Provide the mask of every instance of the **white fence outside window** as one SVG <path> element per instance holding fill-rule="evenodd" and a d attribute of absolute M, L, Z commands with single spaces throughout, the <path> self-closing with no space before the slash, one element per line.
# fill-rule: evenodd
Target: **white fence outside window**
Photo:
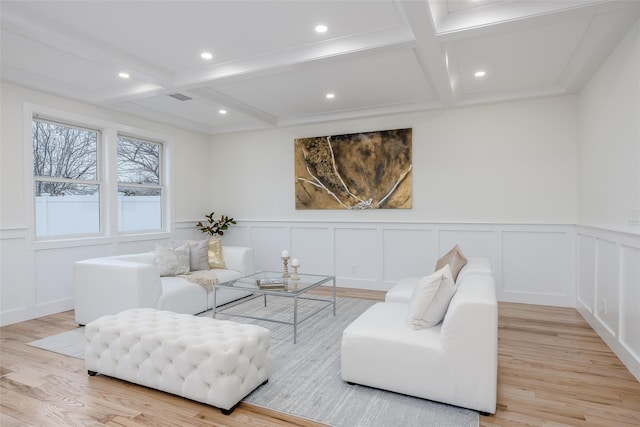
<path fill-rule="evenodd" d="M 91 195 L 72 195 L 58 196 L 44 195 L 35 197 L 36 223 L 36 237 L 75 235 L 82 234 L 100 234 L 100 204 L 98 193 Z M 162 205 L 161 196 L 128 196 L 118 193 L 118 231 L 124 232 L 158 230 L 162 230 Z"/>

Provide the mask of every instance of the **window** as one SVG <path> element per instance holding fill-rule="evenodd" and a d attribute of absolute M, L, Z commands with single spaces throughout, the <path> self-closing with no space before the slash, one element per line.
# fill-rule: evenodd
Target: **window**
<path fill-rule="evenodd" d="M 31 126 L 31 148 L 33 173 L 35 240 L 46 240 L 109 236 L 121 234 L 166 232 L 168 227 L 166 220 L 169 216 L 167 198 L 170 190 L 166 184 L 166 162 L 170 147 L 166 138 L 162 135 L 128 127 L 123 126 L 91 118 L 38 107 L 38 111 L 28 108 L 26 117 Z"/>
<path fill-rule="evenodd" d="M 120 135 L 118 135 L 117 159 L 118 201 L 118 232 L 162 230 L 162 196 L 161 163 L 162 145 L 158 143 Z"/>
<path fill-rule="evenodd" d="M 100 198 L 101 184 L 99 180 L 98 159 L 100 131 L 34 118 L 32 122 L 33 162 L 33 173 L 35 189 L 35 237 L 42 237 L 87 234 L 96 234 L 100 232 Z"/>

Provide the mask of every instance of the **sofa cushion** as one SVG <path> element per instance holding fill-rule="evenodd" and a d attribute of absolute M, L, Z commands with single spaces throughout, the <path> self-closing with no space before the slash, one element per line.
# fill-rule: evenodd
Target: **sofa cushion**
<path fill-rule="evenodd" d="M 164 247 L 160 245 L 156 245 L 156 255 L 155 264 L 159 271 L 160 276 L 175 276 L 188 273 L 190 268 L 189 257 L 189 248 L 186 244 L 175 249 Z"/>
<path fill-rule="evenodd" d="M 410 304 L 408 318 L 409 326 L 414 329 L 430 328 L 441 322 L 445 315 L 448 305 L 456 290 L 455 283 L 452 276 L 450 265 L 446 264 L 443 268 L 430 275 L 418 280 L 415 287 Z"/>
<path fill-rule="evenodd" d="M 468 261 L 460 271 L 456 279 L 456 286 L 463 280 L 465 276 L 477 274 L 492 275 L 492 270 L 488 258 L 478 257 L 468 257 Z"/>
<path fill-rule="evenodd" d="M 203 240 L 195 241 L 188 241 L 190 252 L 190 270 L 192 271 L 209 270 L 208 255 L 208 238 Z"/>
<path fill-rule="evenodd" d="M 226 266 L 223 254 L 223 249 L 221 239 L 218 237 L 211 236 L 208 242 L 208 260 L 209 268 L 214 269 L 226 269 Z"/>
<path fill-rule="evenodd" d="M 452 275 L 454 282 L 455 282 L 460 271 L 464 266 L 468 262 L 466 258 L 462 253 L 458 245 L 455 245 L 453 248 L 439 259 L 438 260 L 435 267 L 436 271 L 442 269 L 446 264 L 450 264 Z"/>
<path fill-rule="evenodd" d="M 170 247 L 175 249 L 186 244 L 190 247 L 189 248 L 190 271 L 209 270 L 208 257 L 208 238 L 203 240 L 173 240 Z"/>

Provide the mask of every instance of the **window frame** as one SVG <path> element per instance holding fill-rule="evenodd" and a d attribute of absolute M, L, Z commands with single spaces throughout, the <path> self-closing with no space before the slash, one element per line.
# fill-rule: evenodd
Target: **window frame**
<path fill-rule="evenodd" d="M 106 239 L 114 242 L 165 239 L 172 234 L 172 185 L 170 177 L 173 141 L 168 136 L 128 125 L 107 121 L 97 118 L 25 102 L 23 106 L 24 173 L 23 188 L 25 212 L 29 217 L 28 225 L 30 229 L 28 241 L 28 245 L 34 247 L 59 247 L 85 245 L 93 241 L 97 243 Z M 33 142 L 32 123 L 34 119 L 43 120 L 63 125 L 99 131 L 102 136 L 98 138 L 96 176 L 100 184 L 99 207 L 100 232 L 95 234 L 72 234 L 49 236 L 36 236 L 35 197 L 35 180 L 33 160 Z M 118 231 L 117 178 L 117 151 L 118 135 L 161 144 L 160 167 L 160 184 L 162 188 L 161 207 L 161 230 L 134 230 L 123 232 Z"/>

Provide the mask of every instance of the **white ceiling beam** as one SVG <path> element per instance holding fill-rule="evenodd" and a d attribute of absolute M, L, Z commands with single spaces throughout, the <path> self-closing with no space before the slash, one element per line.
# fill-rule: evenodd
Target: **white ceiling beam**
<path fill-rule="evenodd" d="M 274 127 L 278 125 L 278 117 L 268 113 L 228 96 L 208 87 L 200 87 L 181 92 L 191 95 L 201 101 L 208 104 L 225 105 L 227 108 L 232 109 L 268 125 Z"/>
<path fill-rule="evenodd" d="M 304 63 L 385 47 L 409 43 L 414 41 L 413 35 L 407 27 L 395 26 L 350 37 L 336 38 L 312 44 L 269 53 L 236 61 L 213 65 L 196 69 L 181 71 L 176 74 L 175 85 L 180 86 L 197 85 L 201 83 L 250 75 L 282 69 Z"/>
<path fill-rule="evenodd" d="M 425 3 L 421 2 L 402 2 L 402 6 L 404 13 L 416 39 L 414 51 L 427 81 L 443 106 L 450 107 L 455 105 L 457 101 L 454 89 L 454 85 L 448 70 L 447 65 L 445 51 L 435 37 L 435 30 L 431 14 Z"/>
<path fill-rule="evenodd" d="M 118 70 L 126 70 L 133 77 L 160 86 L 173 84 L 173 74 L 153 64 L 147 62 L 134 55 L 96 39 L 83 33 L 79 33 L 50 19 L 42 16 L 37 13 L 31 12 L 28 20 L 23 19 L 19 14 L 15 13 L 10 2 L 3 2 L 2 9 L 2 29 L 49 47 L 86 60 Z"/>
<path fill-rule="evenodd" d="M 436 36 L 449 41 L 461 38 L 475 37 L 481 32 L 485 33 L 497 25 L 504 25 L 510 23 L 517 23 L 521 26 L 521 21 L 537 17 L 552 17 L 556 19 L 562 19 L 560 14 L 565 11 L 573 14 L 580 9 L 591 15 L 594 6 L 608 8 L 612 7 L 611 0 L 557 0 L 555 1 L 507 1 L 494 3 L 480 7 L 471 8 L 456 12 L 443 15 L 441 8 L 435 9 L 433 13 L 439 13 L 438 19 L 434 19 Z M 439 4 L 432 0 L 428 3 L 431 7 Z M 476 30 L 473 34 L 470 30 Z"/>

